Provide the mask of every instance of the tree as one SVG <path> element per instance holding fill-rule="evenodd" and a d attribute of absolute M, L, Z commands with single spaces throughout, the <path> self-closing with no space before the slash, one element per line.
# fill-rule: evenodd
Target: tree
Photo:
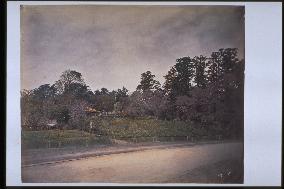
<path fill-rule="evenodd" d="M 173 90 L 177 87 L 174 86 L 177 84 L 176 78 L 177 76 L 177 72 L 175 68 L 176 67 L 170 67 L 172 68 L 168 71 L 167 75 L 164 76 L 165 80 L 165 82 L 163 86 L 164 90 L 166 94 L 167 95 L 172 96 L 172 95 L 175 91 Z"/>
<path fill-rule="evenodd" d="M 195 56 L 193 60 L 195 69 L 195 76 L 194 81 L 197 87 L 204 88 L 205 88 L 207 82 L 206 79 L 205 71 L 206 63 L 207 58 L 205 56 L 199 55 L 201 56 Z"/>
<path fill-rule="evenodd" d="M 70 115 L 70 124 L 71 124 L 73 128 L 77 128 L 83 130 L 85 130 L 87 126 L 88 122 L 87 123 L 88 118 L 87 120 L 86 108 L 90 106 L 86 101 L 82 100 L 75 100 L 69 109 Z"/>
<path fill-rule="evenodd" d="M 50 84 L 44 84 L 37 88 L 32 91 L 33 94 L 35 99 L 42 100 L 55 97 L 56 93 L 56 90 L 53 84 L 51 87 Z"/>
<path fill-rule="evenodd" d="M 104 88 L 101 88 L 101 90 L 96 90 L 94 93 L 94 99 L 93 101 L 94 105 L 98 110 L 103 111 L 110 112 L 114 110 L 115 98 L 115 91 L 113 91 L 109 92 L 108 89 Z"/>
<path fill-rule="evenodd" d="M 243 92 L 244 84 L 244 61 L 240 61 L 237 57 L 237 49 L 230 48 L 228 49 L 222 49 L 222 60 L 224 71 L 224 76 L 222 81 L 222 85 L 224 90 L 224 95 L 223 93 L 222 98 L 224 106 L 224 115 L 222 118 L 222 125 L 226 128 L 231 131 L 226 133 L 230 137 L 243 136 L 243 107 L 244 101 L 243 103 L 244 90 Z"/>
<path fill-rule="evenodd" d="M 220 76 L 219 61 L 220 63 L 219 54 L 218 52 L 213 52 L 211 55 L 211 57 L 208 63 L 208 67 L 207 76 L 209 83 L 214 83 L 218 81 L 218 77 Z"/>
<path fill-rule="evenodd" d="M 160 88 L 160 84 L 159 81 L 155 80 L 155 75 L 154 75 L 149 71 L 147 71 L 141 74 L 141 79 L 140 84 L 137 86 L 137 90 L 140 91 L 145 92 L 143 91 L 150 90 L 155 90 L 159 88 Z"/>
<path fill-rule="evenodd" d="M 203 126 L 207 121 L 206 119 L 208 118 L 207 116 L 209 112 L 208 101 L 209 103 L 209 96 L 210 96 L 208 88 L 201 88 L 196 86 L 191 92 L 191 98 L 193 103 L 192 104 L 190 114 L 190 119 L 195 122 L 195 123 Z"/>
<path fill-rule="evenodd" d="M 53 116 L 56 119 L 57 123 L 61 124 L 62 125 L 67 125 L 70 119 L 70 112 L 69 107 L 62 105 L 64 106 L 59 106 L 55 108 L 57 109 L 54 109 Z"/>
<path fill-rule="evenodd" d="M 226 49 L 221 49 L 217 52 L 212 52 L 211 58 L 209 62 L 208 77 L 209 83 L 208 88 L 210 92 L 208 93 L 209 97 L 209 103 L 211 108 L 211 114 L 218 123 L 223 135 L 230 136 L 236 135 L 241 136 L 243 133 L 243 125 L 242 121 L 243 117 L 243 89 L 244 65 L 242 61 L 237 58 L 237 52 L 238 52 L 236 48 L 228 48 Z"/>
<path fill-rule="evenodd" d="M 176 87 L 175 89 L 178 96 L 187 95 L 189 95 L 189 92 L 192 86 L 194 74 L 194 65 L 192 59 L 189 57 L 184 57 L 176 60 L 175 68 L 177 72 L 176 81 Z"/>
<path fill-rule="evenodd" d="M 69 98 L 72 102 L 72 100 L 79 99 L 84 100 L 88 102 L 91 102 L 94 94 L 93 93 L 89 88 L 87 85 L 79 83 L 71 83 L 67 88 L 66 86 L 64 93 L 63 92 L 62 96 L 67 99 Z"/>
<path fill-rule="evenodd" d="M 22 117 L 21 115 L 22 126 L 26 126 L 35 129 L 43 129 L 50 118 L 50 113 L 55 105 L 54 106 L 56 94 L 54 86 L 50 86 L 50 84 L 44 84 L 39 87 L 29 91 L 25 90 L 21 92 L 21 107 Z"/>
<path fill-rule="evenodd" d="M 121 89 L 117 89 L 119 90 L 115 91 L 115 102 L 114 107 L 115 111 L 120 113 L 124 112 L 129 103 L 129 99 L 128 90 L 124 87 Z"/>
<path fill-rule="evenodd" d="M 142 94 L 144 94 L 136 90 L 129 96 L 129 103 L 125 110 L 126 114 L 131 117 L 145 116 L 145 107 L 143 105 L 143 98 Z"/>
<path fill-rule="evenodd" d="M 165 92 L 161 89 L 160 89 L 153 91 L 149 91 L 150 94 L 147 96 L 149 96 L 145 104 L 148 110 L 153 116 L 163 119 L 165 119 L 165 115 L 167 110 L 167 105 L 169 102 L 167 96 L 165 96 Z"/>
<path fill-rule="evenodd" d="M 76 83 L 80 84 L 85 85 L 85 83 L 82 77 L 82 74 L 74 70 L 73 70 L 67 69 L 69 70 L 64 71 L 60 77 L 60 79 L 55 82 L 55 88 L 56 88 L 58 93 L 61 94 L 67 89 L 69 88 L 71 84 Z"/>
<path fill-rule="evenodd" d="M 182 96 L 178 96 L 175 102 L 176 110 L 176 116 L 181 120 L 186 121 L 184 120 L 189 120 L 192 113 L 193 113 L 192 108 L 193 110 L 194 100 L 194 99 L 189 97 L 186 95 Z"/>
<path fill-rule="evenodd" d="M 189 57 L 184 57 L 176 60 L 176 64 L 172 67 L 166 76 L 164 76 L 166 80 L 163 86 L 167 95 L 169 95 L 172 101 L 178 96 L 190 95 L 189 94 L 189 93 L 192 87 L 194 75 L 194 65 L 193 60 Z"/>
<path fill-rule="evenodd" d="M 45 121 L 45 118 L 43 113 L 44 111 L 43 110 L 42 101 L 40 100 L 35 100 L 33 90 L 25 90 L 21 91 L 21 124 L 23 128 L 27 128 L 36 130 L 40 129 Z"/>
<path fill-rule="evenodd" d="M 211 134 L 221 134 L 228 137 L 243 136 L 243 117 L 244 77 L 244 60 L 238 60 L 238 50 L 234 48 L 226 48 L 213 52 L 209 58 L 201 55 L 193 58 L 187 57 L 179 58 L 164 77 L 166 81 L 161 89 L 160 84 L 155 78 L 155 75 L 148 71 L 141 74 L 141 80 L 136 90 L 131 95 L 126 88 L 109 91 L 106 87 L 92 92 L 84 82 L 81 73 L 70 70 L 63 72 L 59 79 L 54 85 L 46 84 L 40 86 L 32 90 L 25 90 L 21 91 L 21 117 L 22 125 L 28 126 L 34 129 L 42 129 L 50 119 L 56 119 L 58 123 L 70 127 L 83 129 L 87 126 L 89 118 L 85 111 L 87 107 L 94 107 L 96 110 L 109 112 L 114 110 L 118 113 L 132 117 L 143 116 L 153 116 L 160 119 L 190 121 L 195 126 L 196 132 L 203 136 L 204 133 Z M 103 118 L 98 118 L 102 121 Z"/>
<path fill-rule="evenodd" d="M 124 98 L 128 97 L 128 91 L 124 86 L 122 89 L 118 89 L 115 93 L 115 98 L 116 102 L 119 102 Z"/>
<path fill-rule="evenodd" d="M 108 95 L 109 93 L 108 89 L 104 88 L 101 88 L 100 96 L 101 95 Z"/>

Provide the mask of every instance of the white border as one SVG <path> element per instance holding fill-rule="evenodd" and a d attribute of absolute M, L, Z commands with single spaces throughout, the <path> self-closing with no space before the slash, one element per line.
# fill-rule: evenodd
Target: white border
<path fill-rule="evenodd" d="M 69 1 L 24 1 L 20 1 L 17 3 L 16 1 L 16 4 L 31 5 L 90 5 L 88 4 L 93 5 L 245 5 L 245 3 L 243 2 L 163 2 L 155 1 L 150 2 L 144 1 L 146 2 L 141 1 L 137 2 L 125 1 L 119 1 L 121 2 L 115 1 L 107 1 L 95 2 L 91 2 L 85 1 L 87 2 Z"/>
<path fill-rule="evenodd" d="M 99 186 L 172 186 L 172 184 L 105 184 L 83 183 L 22 183 L 20 174 L 21 170 L 21 154 L 20 141 L 21 136 L 20 127 L 20 42 L 20 13 L 19 9 L 20 5 L 82 5 L 87 4 L 106 5 L 245 5 L 246 23 L 245 53 L 246 59 L 245 82 L 245 160 L 244 184 L 175 184 L 175 186 L 281 186 L 281 140 L 282 84 L 282 63 L 281 59 L 282 55 L 282 11 L 281 7 L 282 3 L 255 3 L 233 2 L 129 2 L 58 2 L 20 1 L 18 2 L 7 2 L 7 124 L 6 181 L 8 186 Z"/>

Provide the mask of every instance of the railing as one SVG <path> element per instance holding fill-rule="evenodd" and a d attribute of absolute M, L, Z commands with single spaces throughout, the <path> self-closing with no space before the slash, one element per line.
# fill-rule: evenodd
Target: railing
<path fill-rule="evenodd" d="M 136 143 L 143 143 L 143 142 L 147 143 L 152 142 L 150 143 L 163 142 L 193 142 L 212 141 L 212 140 L 216 141 L 220 141 L 222 140 L 222 136 L 221 135 L 217 135 L 213 137 L 203 136 L 199 137 L 189 136 L 159 136 L 149 137 L 151 136 L 143 137 L 120 137 L 98 136 L 87 137 L 73 138 L 69 138 L 47 139 L 40 139 L 36 141 L 35 140 L 31 141 L 24 140 L 23 139 L 22 144 L 24 148 L 32 149 L 39 148 L 53 148 L 76 147 L 88 147 L 96 145 L 109 145 L 119 143 L 119 141 L 123 141 L 127 144 Z"/>
<path fill-rule="evenodd" d="M 185 141 L 193 141 L 194 139 L 193 137 L 187 136 L 156 136 L 154 137 L 122 137 L 112 138 L 115 139 L 122 140 L 135 143 L 144 142 L 162 142 Z"/>

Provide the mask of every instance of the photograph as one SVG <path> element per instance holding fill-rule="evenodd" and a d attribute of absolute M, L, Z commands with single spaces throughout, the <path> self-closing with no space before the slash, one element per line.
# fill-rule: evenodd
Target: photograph
<path fill-rule="evenodd" d="M 99 183 L 150 184 L 244 184 L 244 94 L 245 72 L 245 7 L 238 5 L 97 5 L 80 4 L 78 5 L 20 5 L 20 79 L 21 179 L 22 183 Z"/>

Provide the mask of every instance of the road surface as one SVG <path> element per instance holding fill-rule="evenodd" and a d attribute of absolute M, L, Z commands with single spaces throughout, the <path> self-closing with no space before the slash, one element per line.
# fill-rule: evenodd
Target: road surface
<path fill-rule="evenodd" d="M 242 162 L 243 154 L 243 143 L 231 143 L 207 144 L 192 146 L 186 146 L 162 149 L 152 149 L 141 151 L 108 155 L 95 157 L 90 157 L 73 161 L 58 163 L 41 165 L 37 165 L 29 167 L 22 167 L 22 181 L 26 183 L 42 182 L 47 183 L 68 183 L 72 182 L 105 183 L 163 183 L 196 182 L 214 182 L 219 175 L 221 180 L 225 174 L 233 174 L 236 169 L 242 171 L 242 166 L 230 170 L 230 166 L 236 162 Z M 208 169 L 210 174 L 216 179 L 208 178 Z M 227 173 L 220 173 L 225 170 L 226 168 Z M 222 165 L 227 166 L 221 170 Z"/>

